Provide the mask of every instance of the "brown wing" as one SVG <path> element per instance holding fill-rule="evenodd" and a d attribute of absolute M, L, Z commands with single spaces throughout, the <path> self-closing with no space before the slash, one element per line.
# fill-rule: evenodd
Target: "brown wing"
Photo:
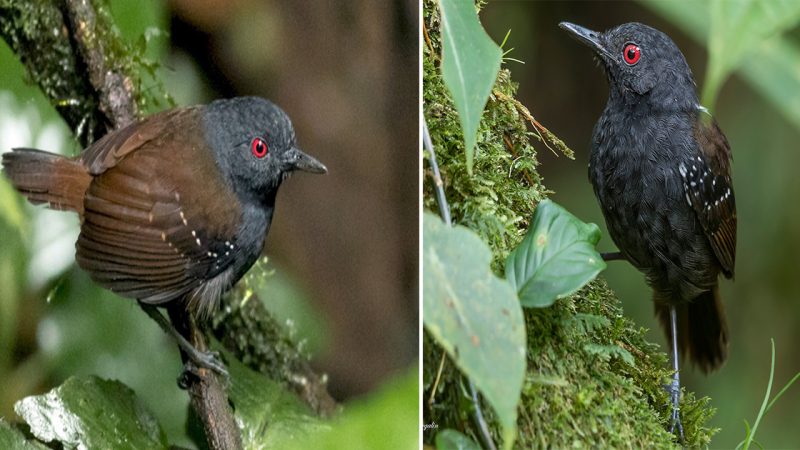
<path fill-rule="evenodd" d="M 113 167 L 127 155 L 154 140 L 163 139 L 165 134 L 174 132 L 177 127 L 193 128 L 192 122 L 199 114 L 201 106 L 189 107 L 172 109 L 152 115 L 140 121 L 118 130 L 113 131 L 97 141 L 83 151 L 80 158 L 81 162 L 88 168 L 90 174 L 99 175 L 109 168 Z"/>
<path fill-rule="evenodd" d="M 699 117 L 695 123 L 694 134 L 701 151 L 691 163 L 681 164 L 679 170 L 683 176 L 687 199 L 695 211 L 726 277 L 732 277 L 734 272 L 737 222 L 735 200 L 730 173 L 730 148 L 727 140 L 714 119 L 698 111 Z"/>
<path fill-rule="evenodd" d="M 87 191 L 84 204 L 85 210 L 81 231 L 76 246 L 79 265 L 90 274 L 95 281 L 121 295 L 157 305 L 188 294 L 196 309 L 207 310 L 232 280 L 232 265 L 238 248 L 235 238 L 241 214 L 235 195 L 224 183 L 208 150 L 200 136 L 176 130 L 187 130 L 174 122 L 160 135 L 145 139 L 145 134 L 130 133 L 121 145 L 112 144 L 111 140 L 85 153 L 87 164 L 97 164 L 94 169 L 101 169 Z"/>

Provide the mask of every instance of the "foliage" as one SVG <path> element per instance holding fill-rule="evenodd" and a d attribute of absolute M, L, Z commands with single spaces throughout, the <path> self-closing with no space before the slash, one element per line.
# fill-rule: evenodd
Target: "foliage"
<path fill-rule="evenodd" d="M 765 415 L 775 403 L 800 377 L 800 373 L 797 373 L 778 393 L 771 401 L 769 398 L 771 393 L 775 370 L 775 348 L 774 339 L 771 339 L 771 362 L 769 379 L 765 395 L 761 406 L 752 428 L 745 419 L 745 429 L 746 427 L 745 439 L 738 444 L 736 449 L 742 448 L 747 450 L 751 444 L 755 442 L 755 435 L 759 424 Z"/>
<path fill-rule="evenodd" d="M 742 76 L 792 122 L 796 128 L 800 128 L 800 105 L 790 93 L 800 91 L 800 72 L 796 66 L 800 58 L 800 45 L 784 32 L 800 23 L 800 2 L 784 0 L 766 2 L 754 0 L 738 1 L 715 0 L 711 2 L 679 2 L 660 0 L 639 0 L 645 5 L 669 20 L 699 43 L 707 46 L 709 50 L 709 59 L 702 97 L 705 106 L 712 108 L 724 81 L 735 70 L 739 70 Z"/>
<path fill-rule="evenodd" d="M 675 445 L 674 436 L 666 430 L 670 412 L 667 395 L 662 385 L 669 375 L 665 355 L 644 339 L 644 331 L 623 316 L 617 299 L 602 281 L 596 280 L 583 289 L 554 303 L 549 309 L 525 309 L 527 340 L 527 366 L 517 424 L 519 432 L 516 445 L 521 448 L 560 448 L 587 445 L 602 447 L 667 447 Z M 470 175 L 463 160 L 464 148 L 460 140 L 458 117 L 442 81 L 438 56 L 441 52 L 439 37 L 440 18 L 432 0 L 423 1 L 423 23 L 426 39 L 423 48 L 423 108 L 440 165 L 446 194 L 455 222 L 476 232 L 492 251 L 493 268 L 498 273 L 511 250 L 520 242 L 535 208 L 548 193 L 536 171 L 536 152 L 530 141 L 540 135 L 526 131 L 525 121 L 534 122 L 514 99 L 516 88 L 507 69 L 501 69 L 478 129 L 477 145 L 483 151 L 475 160 L 474 175 Z M 480 442 L 478 429 L 472 422 L 473 406 L 460 370 L 436 343 L 430 333 L 425 332 L 423 350 L 423 379 L 426 403 L 424 407 L 425 423 L 434 423 L 442 430 L 457 430 L 473 441 Z M 696 400 L 692 393 L 684 393 L 681 406 L 687 446 L 706 446 L 714 432 L 705 425 L 714 411 L 707 406 L 708 399 Z M 435 199 L 430 182 L 425 184 L 422 201 L 427 209 L 434 209 Z M 499 437 L 498 418 L 491 410 L 485 409 L 494 441 Z M 436 437 L 434 432 L 426 432 L 422 439 L 431 443 Z"/>
<path fill-rule="evenodd" d="M 549 200 L 542 200 L 537 207 L 532 225 L 523 241 L 508 257 L 505 268 L 506 278 L 516 290 L 523 306 L 544 307 L 549 306 L 557 299 L 573 293 L 597 276 L 607 266 L 595 247 L 600 238 L 599 228 L 594 224 L 585 224 L 560 206 Z"/>
<path fill-rule="evenodd" d="M 489 37 L 478 22 L 473 0 L 440 0 L 443 40 L 443 46 L 441 70 L 443 79 L 452 95 L 454 103 L 458 111 L 464 138 L 467 170 L 471 173 L 475 148 L 475 137 L 485 104 L 500 68 L 501 58 L 501 50 Z"/>
<path fill-rule="evenodd" d="M 516 432 L 517 407 L 525 369 L 525 338 L 522 311 L 514 291 L 508 282 L 493 275 L 489 267 L 492 252 L 472 231 L 462 226 L 450 227 L 433 214 L 425 213 L 423 220 L 423 316 L 426 329 L 448 353 L 450 358 L 474 383 L 494 409 L 503 430 L 503 441 L 508 448 L 513 443 Z"/>

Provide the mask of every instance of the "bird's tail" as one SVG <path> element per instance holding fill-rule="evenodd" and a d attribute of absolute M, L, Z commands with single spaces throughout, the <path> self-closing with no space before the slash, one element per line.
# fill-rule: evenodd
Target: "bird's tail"
<path fill-rule="evenodd" d="M 83 165 L 78 161 L 59 155 L 34 149 L 16 148 L 2 155 L 2 161 L 3 171 L 13 186 L 33 204 L 48 203 L 50 208 L 60 210 L 70 210 L 83 214 L 83 198 L 91 180 L 91 176 Z"/>
<path fill-rule="evenodd" d="M 716 285 L 711 291 L 707 291 L 688 303 L 684 302 L 676 305 L 677 312 L 678 350 L 682 358 L 687 357 L 705 373 L 710 373 L 721 367 L 727 358 L 728 348 L 728 333 L 723 304 L 719 295 L 719 289 Z M 670 319 L 670 307 L 671 299 L 655 291 L 654 296 L 656 314 L 667 336 L 668 342 L 672 342 Z"/>

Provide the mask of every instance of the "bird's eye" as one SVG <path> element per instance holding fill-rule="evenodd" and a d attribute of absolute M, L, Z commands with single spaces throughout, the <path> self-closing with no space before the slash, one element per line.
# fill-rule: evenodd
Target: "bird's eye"
<path fill-rule="evenodd" d="M 623 57 L 625 61 L 628 65 L 633 65 L 637 64 L 641 56 L 641 52 L 639 47 L 636 44 L 630 43 L 625 46 L 623 53 Z"/>
<path fill-rule="evenodd" d="M 262 158 L 266 156 L 268 152 L 268 147 L 266 142 L 260 137 L 257 137 L 252 140 L 251 145 L 251 150 L 254 156 L 258 158 Z"/>

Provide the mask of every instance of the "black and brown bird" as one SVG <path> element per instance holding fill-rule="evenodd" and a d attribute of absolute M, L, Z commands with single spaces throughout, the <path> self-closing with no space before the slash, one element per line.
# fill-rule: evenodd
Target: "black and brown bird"
<path fill-rule="evenodd" d="M 278 187 L 295 169 L 324 174 L 326 167 L 297 148 L 296 136 L 289 118 L 278 106 L 259 97 L 242 97 L 215 101 L 208 105 L 171 109 L 107 134 L 74 159 L 33 149 L 18 148 L 2 155 L 3 171 L 16 189 L 35 204 L 47 204 L 50 208 L 77 212 L 81 223 L 76 248 L 77 263 L 99 284 L 122 296 L 138 300 L 163 327 L 165 321 L 153 305 L 174 307 L 179 303 L 193 318 L 204 318 L 216 309 L 221 295 L 246 273 L 262 252 L 273 215 Z M 217 370 L 223 370 L 214 360 L 195 353 L 176 335 L 188 355 Z"/>
<path fill-rule="evenodd" d="M 608 230 L 622 257 L 644 273 L 653 292 L 656 314 L 672 344 L 675 375 L 672 387 L 674 407 L 673 418 L 681 431 L 677 408 L 678 394 L 678 354 L 688 358 L 706 373 L 718 368 L 727 360 L 728 332 L 718 286 L 718 274 L 732 279 L 734 272 L 737 220 L 730 166 L 731 154 L 728 141 L 709 112 L 699 104 L 692 73 L 682 53 L 666 34 L 643 24 L 628 23 L 604 32 L 597 32 L 566 22 L 559 26 L 593 50 L 606 72 L 610 89 L 607 104 L 594 129 L 589 166 L 589 177 L 605 218 Z"/>

